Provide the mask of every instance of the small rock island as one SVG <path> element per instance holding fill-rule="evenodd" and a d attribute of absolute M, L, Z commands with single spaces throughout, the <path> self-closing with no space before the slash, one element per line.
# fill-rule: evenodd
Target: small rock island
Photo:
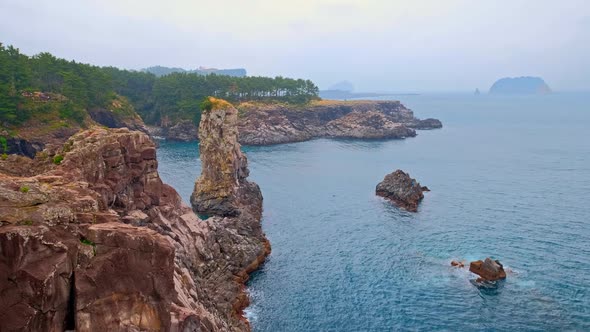
<path fill-rule="evenodd" d="M 488 257 L 484 261 L 480 260 L 476 261 L 470 263 L 469 271 L 476 274 L 480 276 L 476 281 L 477 283 L 485 281 L 492 282 L 506 278 L 506 274 L 504 270 L 503 266 L 498 260 L 494 260 Z"/>
<path fill-rule="evenodd" d="M 513 78 L 507 77 L 498 80 L 493 84 L 489 91 L 490 94 L 509 94 L 513 95 L 520 94 L 550 94 L 552 91 L 542 78 L 538 77 L 515 77 Z"/>
<path fill-rule="evenodd" d="M 417 212 L 418 205 L 424 197 L 423 192 L 430 191 L 427 187 L 423 186 L 403 171 L 398 169 L 398 170 L 385 176 L 384 180 L 377 185 L 376 190 L 377 195 L 391 200 L 394 204 L 411 212 Z"/>

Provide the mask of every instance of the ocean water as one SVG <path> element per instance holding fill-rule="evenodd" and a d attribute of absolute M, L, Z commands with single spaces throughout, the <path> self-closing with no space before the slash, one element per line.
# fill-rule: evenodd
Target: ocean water
<path fill-rule="evenodd" d="M 590 94 L 555 94 L 546 96 L 508 97 L 433 94 L 398 98 L 420 118 L 435 117 L 443 121 L 443 130 L 420 131 L 417 137 L 404 140 L 365 141 L 320 139 L 306 142 L 266 147 L 244 147 L 250 162 L 251 178 L 261 186 L 264 197 L 263 227 L 272 245 L 272 253 L 265 265 L 253 275 L 248 285 L 252 303 L 246 312 L 255 331 L 523 331 L 590 330 Z M 158 151 L 161 177 L 177 189 L 187 202 L 199 169 L 197 143 L 163 143 Z M 375 186 L 388 173 L 399 168 L 404 170 L 430 189 L 417 213 L 408 213 L 375 196 Z M 495 289 L 481 290 L 469 282 L 476 277 L 467 271 L 450 267 L 450 260 L 478 260 L 488 256 L 500 260 L 509 271 L 507 279 Z"/>

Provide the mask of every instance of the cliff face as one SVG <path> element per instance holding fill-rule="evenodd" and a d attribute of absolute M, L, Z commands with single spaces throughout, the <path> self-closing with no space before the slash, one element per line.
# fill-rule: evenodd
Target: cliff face
<path fill-rule="evenodd" d="M 243 104 L 239 106 L 241 116 L 239 121 L 240 143 L 248 145 L 263 145 L 303 141 L 320 137 L 331 137 L 373 139 L 412 137 L 416 135 L 415 129 L 430 129 L 443 127 L 439 120 L 434 119 L 420 120 L 414 117 L 413 112 L 407 109 L 398 101 L 352 101 L 348 102 L 332 101 L 319 101 L 304 107 L 295 107 L 279 105 L 253 105 Z"/>
<path fill-rule="evenodd" d="M 31 330 L 58 331 L 74 328 L 78 331 L 246 331 L 250 328 L 240 312 L 248 302 L 243 289 L 248 273 L 262 263 L 270 248 L 260 227 L 260 205 L 236 218 L 213 217 L 205 221 L 199 219 L 172 188 L 162 183 L 157 171 L 156 151 L 153 143 L 146 134 L 126 129 L 93 128 L 70 137 L 59 153 L 65 157 L 59 166 L 47 160 L 37 159 L 25 170 L 15 166 L 12 173 L 0 173 L 0 292 L 0 330 L 27 331 Z M 0 170 L 8 169 L 15 158 L 0 161 Z"/>

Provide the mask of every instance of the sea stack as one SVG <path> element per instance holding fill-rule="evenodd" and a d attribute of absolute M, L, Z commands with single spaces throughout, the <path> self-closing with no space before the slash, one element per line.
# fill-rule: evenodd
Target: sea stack
<path fill-rule="evenodd" d="M 411 178 L 408 174 L 403 171 L 398 169 L 398 170 L 385 176 L 384 180 L 377 185 L 376 190 L 376 194 L 392 201 L 394 204 L 411 212 L 417 212 L 418 205 L 424 197 L 423 192 L 430 190 L 426 187 L 422 187 L 416 180 Z"/>
<path fill-rule="evenodd" d="M 191 199 L 191 203 L 194 211 L 199 214 L 209 216 L 234 217 L 240 215 L 245 207 L 259 217 L 262 209 L 262 195 L 257 184 L 245 180 L 249 173 L 246 156 L 241 152 L 241 148 L 238 142 L 238 110 L 226 101 L 210 97 L 205 101 L 199 128 L 199 144 L 202 169 L 201 176 L 197 179 Z"/>

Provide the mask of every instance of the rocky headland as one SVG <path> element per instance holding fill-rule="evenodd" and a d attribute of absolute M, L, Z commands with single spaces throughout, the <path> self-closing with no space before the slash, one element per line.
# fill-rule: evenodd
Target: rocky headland
<path fill-rule="evenodd" d="M 376 195 L 383 197 L 393 202 L 394 204 L 411 212 L 417 212 L 418 206 L 424 197 L 423 192 L 430 191 L 427 187 L 423 187 L 417 181 L 401 170 L 396 170 L 396 171 L 385 176 L 384 180 L 377 185 L 376 190 Z"/>
<path fill-rule="evenodd" d="M 5 331 L 210 331 L 249 331 L 249 326 L 241 311 L 249 302 L 243 286 L 249 274 L 262 263 L 271 250 L 260 225 L 262 197 L 257 185 L 246 181 L 247 165 L 235 140 L 234 122 L 215 120 L 235 113 L 235 108 L 214 106 L 205 116 L 203 132 L 217 132 L 219 140 L 208 141 L 201 152 L 205 167 L 201 177 L 205 182 L 223 179 L 217 185 L 197 186 L 200 199 L 220 194 L 222 187 L 233 213 L 219 213 L 220 209 L 206 210 L 210 217 L 203 221 L 183 202 L 175 190 L 161 181 L 157 169 L 156 148 L 147 134 L 137 131 L 94 127 L 71 136 L 63 146 L 44 149 L 34 160 L 14 155 L 0 161 L 0 292 L 0 330 Z M 224 169 L 216 169 L 216 162 L 228 159 Z"/>
<path fill-rule="evenodd" d="M 441 121 L 432 118 L 421 120 L 414 117 L 413 112 L 397 101 L 338 101 L 325 100 L 311 102 L 304 105 L 295 105 L 276 103 L 242 103 L 235 106 L 238 111 L 237 124 L 240 145 L 269 145 L 304 141 L 316 138 L 399 139 L 416 136 L 416 130 L 422 130 L 442 128 Z M 162 138 L 173 141 L 195 141 L 199 136 L 199 129 L 192 120 L 167 121 L 161 126 L 146 126 L 140 116 L 122 99 L 113 101 L 112 109 L 98 108 L 87 110 L 81 123 L 52 119 L 48 125 L 45 120 L 32 119 L 27 123 L 15 129 L 5 130 L 0 129 L 0 136 L 8 137 L 6 149 L 1 148 L 3 153 L 23 155 L 33 159 L 38 152 L 46 148 L 53 149 L 60 146 L 71 136 L 77 132 L 98 124 L 110 128 L 127 128 L 144 132 L 156 139 Z"/>
<path fill-rule="evenodd" d="M 405 107 L 398 101 L 333 101 L 327 100 L 313 102 L 304 107 L 277 105 L 266 105 L 260 104 L 250 105 L 246 103 L 239 105 L 240 114 L 239 129 L 241 143 L 247 145 L 264 145 L 304 141 L 319 137 L 376 139 L 412 137 L 416 135 L 415 129 L 430 129 L 443 127 L 440 121 L 434 119 L 420 120 L 414 117 L 413 112 Z"/>
<path fill-rule="evenodd" d="M 303 141 L 323 137 L 371 139 L 404 138 L 416 136 L 416 129 L 420 130 L 442 128 L 441 121 L 434 119 L 428 119 L 422 120 L 415 118 L 413 112 L 398 101 L 343 101 L 323 100 L 311 102 L 305 105 L 293 105 L 274 103 L 242 103 L 235 106 L 239 111 L 238 123 L 239 141 L 242 145 L 268 145 Z M 198 127 L 190 121 L 185 120 L 177 123 L 171 123 L 164 127 L 151 127 L 150 131 L 155 135 L 172 140 L 187 141 L 197 139 Z"/>

